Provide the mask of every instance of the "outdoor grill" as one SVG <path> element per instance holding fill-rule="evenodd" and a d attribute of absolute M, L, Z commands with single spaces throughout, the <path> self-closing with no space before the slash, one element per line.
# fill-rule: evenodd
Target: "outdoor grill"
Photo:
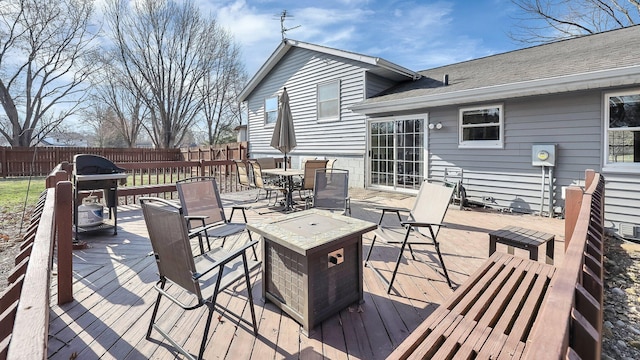
<path fill-rule="evenodd" d="M 74 155 L 73 179 L 74 197 L 74 214 L 75 236 L 77 241 L 78 233 L 114 228 L 114 235 L 117 234 L 117 187 L 119 182 L 126 179 L 127 175 L 124 169 L 118 167 L 112 162 L 106 158 L 97 155 L 83 154 Z M 78 208 L 86 191 L 90 192 L 97 191 L 102 192 L 102 196 L 109 212 L 109 223 L 105 223 L 95 226 L 82 226 L 79 223 L 79 215 Z"/>

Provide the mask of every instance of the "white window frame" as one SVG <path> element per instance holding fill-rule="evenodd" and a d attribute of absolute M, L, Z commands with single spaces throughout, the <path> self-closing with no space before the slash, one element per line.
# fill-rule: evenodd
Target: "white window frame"
<path fill-rule="evenodd" d="M 504 148 L 504 104 L 491 104 L 487 105 L 459 108 L 459 148 Z M 497 108 L 499 112 L 499 140 L 479 140 L 465 141 L 463 138 L 463 130 L 464 128 L 488 126 L 490 124 L 468 125 L 463 125 L 463 116 L 465 112 L 481 110 L 493 109 Z M 491 126 L 495 126 L 495 124 L 491 124 Z"/>
<path fill-rule="evenodd" d="M 325 122 L 340 121 L 341 115 L 341 81 L 338 79 L 326 82 L 317 84 L 316 89 L 316 100 L 317 118 L 318 122 Z M 320 88 L 324 86 L 333 85 L 337 85 L 337 98 L 333 98 L 324 100 L 325 101 L 337 101 L 337 114 L 325 117 L 321 117 L 320 112 L 321 99 L 320 98 Z"/>
<path fill-rule="evenodd" d="M 609 100 L 611 97 L 629 95 L 640 95 L 640 89 L 632 89 L 634 90 L 629 90 L 610 92 L 605 92 L 603 98 L 603 143 L 603 171 L 611 172 L 640 173 L 640 162 L 627 163 L 621 162 L 613 163 L 609 163 L 609 131 L 618 131 L 616 130 L 610 130 L 609 126 L 610 124 L 609 116 L 610 116 Z M 619 130 L 629 130 L 640 131 L 640 127 L 630 127 L 626 128 L 619 128 Z"/>
<path fill-rule="evenodd" d="M 274 96 L 265 98 L 264 103 L 264 125 L 267 126 L 274 126 L 277 120 L 278 113 L 279 109 L 279 96 L 278 95 Z M 275 99 L 276 103 L 276 105 L 275 110 L 267 110 L 267 101 L 274 99 Z M 268 113 L 273 113 L 271 112 L 275 113 L 275 118 L 273 122 L 269 122 L 267 121 L 268 117 Z"/>

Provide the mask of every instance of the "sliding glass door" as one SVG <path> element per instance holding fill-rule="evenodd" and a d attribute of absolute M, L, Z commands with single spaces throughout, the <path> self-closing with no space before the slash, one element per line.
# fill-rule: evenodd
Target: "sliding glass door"
<path fill-rule="evenodd" d="M 369 183 L 373 187 L 396 189 L 419 189 L 421 183 L 425 176 L 426 130 L 426 116 L 411 116 L 407 117 L 388 118 L 377 120 L 372 120 L 369 124 Z"/>

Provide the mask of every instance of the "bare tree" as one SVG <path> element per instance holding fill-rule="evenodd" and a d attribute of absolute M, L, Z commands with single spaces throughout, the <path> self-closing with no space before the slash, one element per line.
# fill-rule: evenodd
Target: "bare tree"
<path fill-rule="evenodd" d="M 529 44 L 537 44 L 610 30 L 630 26 L 640 22 L 640 0 L 511 0 L 520 10 L 522 14 L 519 18 L 519 22 L 509 36 L 516 41 Z"/>
<path fill-rule="evenodd" d="M 237 111 L 239 107 L 237 96 L 247 80 L 247 76 L 240 61 L 240 49 L 233 41 L 232 36 L 222 33 L 219 38 L 218 53 L 213 67 L 203 80 L 201 89 L 202 95 L 205 100 L 203 106 L 203 116 L 206 123 L 208 145 L 213 145 L 228 139 L 224 135 L 230 133 L 233 126 L 241 124 L 241 114 Z"/>
<path fill-rule="evenodd" d="M 95 72 L 91 77 L 93 84 L 92 108 L 101 109 L 100 113 L 109 114 L 109 116 L 102 116 L 96 115 L 100 124 L 105 124 L 112 130 L 118 132 L 126 147 L 134 147 L 143 127 L 143 123 L 149 112 L 145 102 L 126 72 L 121 67 L 117 58 L 106 52 L 96 57 L 95 61 L 100 64 L 100 71 Z M 135 83 L 142 83 L 139 78 Z M 101 129 L 94 126 L 94 130 Z"/>
<path fill-rule="evenodd" d="M 111 0 L 106 13 L 106 18 L 111 28 L 115 45 L 119 53 L 119 58 L 127 75 L 149 110 L 150 124 L 147 128 L 155 145 L 162 148 L 174 147 L 180 144 L 187 131 L 197 120 L 200 114 L 205 100 L 199 90 L 202 82 L 213 66 L 218 52 L 219 36 L 224 33 L 215 20 L 207 19 L 202 16 L 197 8 L 191 1 L 177 2 L 162 0 L 142 0 L 135 2 L 123 0 Z"/>
<path fill-rule="evenodd" d="M 0 1 L 0 99 L 4 112 L 0 117 L 0 133 L 13 146 L 29 146 L 35 143 L 54 130 L 66 119 L 77 111 L 85 92 L 84 81 L 92 69 L 91 64 L 82 60 L 94 47 L 93 36 L 89 31 L 93 8 L 91 0 L 15 0 L 13 1 Z"/>
<path fill-rule="evenodd" d="M 93 146 L 118 148 L 123 147 L 131 147 L 129 142 L 123 135 L 121 131 L 117 126 L 119 124 L 119 120 L 116 114 L 112 108 L 106 104 L 102 104 L 94 99 L 91 106 L 82 112 L 82 117 L 85 123 L 89 125 L 93 133 Z"/>

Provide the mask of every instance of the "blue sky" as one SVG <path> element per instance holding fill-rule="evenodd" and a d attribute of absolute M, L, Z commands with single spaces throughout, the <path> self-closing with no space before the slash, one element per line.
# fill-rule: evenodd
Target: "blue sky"
<path fill-rule="evenodd" d="M 230 31 L 242 48 L 244 62 L 250 77 L 254 74 L 278 45 L 281 40 L 279 14 L 285 8 L 293 17 L 285 21 L 285 27 L 301 26 L 288 32 L 287 37 L 293 39 L 379 57 L 416 71 L 504 52 L 525 47 L 512 41 L 507 34 L 515 21 L 516 7 L 508 0 L 442 1 L 327 0 L 323 1 L 285 0 L 195 0 L 205 13 L 215 15 L 220 24 Z"/>

